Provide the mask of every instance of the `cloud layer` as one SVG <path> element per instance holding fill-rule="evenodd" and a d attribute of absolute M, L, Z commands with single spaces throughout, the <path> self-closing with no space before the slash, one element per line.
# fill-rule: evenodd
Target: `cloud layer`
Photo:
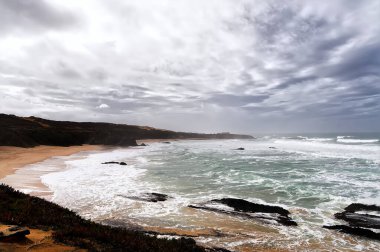
<path fill-rule="evenodd" d="M 375 0 L 356 1 L 352 0 L 320 1 L 309 0 L 265 1 L 202 0 L 157 1 L 153 0 L 103 1 L 56 1 L 0 0 L 0 112 L 84 121 L 107 121 L 149 125 L 172 129 L 213 132 L 223 130 L 253 133 L 257 131 L 374 131 L 380 129 L 380 21 L 380 2 Z"/>

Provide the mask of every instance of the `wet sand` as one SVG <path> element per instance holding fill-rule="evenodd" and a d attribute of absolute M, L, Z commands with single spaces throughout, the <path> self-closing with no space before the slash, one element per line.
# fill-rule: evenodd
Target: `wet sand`
<path fill-rule="evenodd" d="M 22 177 L 14 176 L 18 173 L 27 169 L 21 169 L 28 166 L 28 165 L 44 161 L 50 158 L 58 156 L 69 156 L 80 152 L 89 151 L 95 151 L 105 149 L 103 146 L 91 145 L 84 145 L 80 146 L 72 146 L 68 147 L 52 146 L 39 146 L 30 148 L 26 148 L 7 146 L 0 146 L 0 183 L 4 183 L 14 187 L 21 184 L 27 184 L 31 187 L 36 188 L 39 193 L 34 193 L 33 196 L 47 196 L 50 194 L 48 189 L 41 181 L 39 176 L 33 176 L 39 174 L 30 174 Z M 11 177 L 15 177 L 15 179 L 7 179 Z M 23 181 L 19 181 L 20 178 Z"/>
<path fill-rule="evenodd" d="M 81 146 L 72 146 L 68 147 L 52 146 L 39 146 L 30 148 L 26 148 L 7 146 L 0 146 L 0 179 L 5 177 L 13 173 L 18 169 L 29 164 L 40 162 L 54 156 L 66 156 L 74 154 L 78 152 L 85 151 L 100 150 L 104 147 L 95 145 L 83 145 Z"/>

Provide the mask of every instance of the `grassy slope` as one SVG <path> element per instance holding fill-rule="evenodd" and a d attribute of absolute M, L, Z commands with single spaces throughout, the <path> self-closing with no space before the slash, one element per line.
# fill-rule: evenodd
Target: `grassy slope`
<path fill-rule="evenodd" d="M 74 122 L 66 121 L 56 121 L 33 117 L 19 117 L 11 115 L 0 114 L 0 146 L 8 146 L 31 147 L 41 145 L 67 146 L 87 144 L 100 145 L 131 146 L 137 145 L 135 139 L 173 139 L 177 138 L 184 139 L 188 138 L 217 139 L 226 139 L 239 138 L 248 139 L 252 136 L 223 133 L 217 134 L 203 134 L 179 132 L 132 125 L 105 123 Z"/>
<path fill-rule="evenodd" d="M 0 185 L 0 222 L 8 224 L 12 224 L 38 228 L 43 229 L 51 229 L 55 231 L 53 237 L 56 241 L 75 246 L 88 249 L 92 251 L 129 251 L 133 252 L 144 251 L 161 251 L 170 252 L 179 251 L 183 252 L 190 251 L 206 251 L 205 249 L 196 245 L 194 240 L 182 238 L 178 240 L 159 239 L 155 237 L 145 235 L 144 233 L 140 232 L 106 226 L 85 220 L 73 212 L 67 209 L 42 199 L 24 194 L 6 185 Z"/>

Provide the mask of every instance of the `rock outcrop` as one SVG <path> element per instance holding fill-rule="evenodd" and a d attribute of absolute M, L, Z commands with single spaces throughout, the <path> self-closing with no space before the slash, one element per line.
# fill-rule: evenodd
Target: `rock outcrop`
<path fill-rule="evenodd" d="M 373 239 L 380 240 L 380 232 L 375 232 L 374 230 L 380 229 L 380 206 L 373 205 L 369 205 L 358 203 L 353 203 L 346 207 L 344 212 L 338 213 L 334 215 L 336 219 L 344 220 L 349 225 L 342 225 L 324 226 L 324 228 L 338 230 L 345 233 L 362 236 Z"/>
<path fill-rule="evenodd" d="M 3 229 L 0 230 L 0 241 L 6 241 L 17 240 L 25 238 L 25 236 L 30 234 L 30 230 L 24 227 L 14 226 L 8 226 L 7 228 Z"/>
<path fill-rule="evenodd" d="M 136 196 L 120 195 L 117 196 L 139 201 L 152 202 L 157 202 L 166 201 L 169 197 L 168 195 L 159 193 L 154 193 L 144 193 L 140 195 Z"/>
<path fill-rule="evenodd" d="M 247 201 L 242 199 L 230 198 L 224 198 L 222 199 L 218 199 L 212 200 L 208 202 L 195 205 L 188 205 L 192 208 L 205 210 L 232 215 L 245 218 L 252 219 L 258 219 L 270 221 L 274 221 L 280 224 L 287 226 L 297 226 L 297 223 L 289 217 L 290 213 L 289 211 L 281 207 L 268 205 L 259 204 Z"/>
<path fill-rule="evenodd" d="M 111 161 L 109 162 L 105 162 L 101 164 L 114 164 L 123 165 L 124 166 L 128 164 L 124 162 L 122 162 Z"/>

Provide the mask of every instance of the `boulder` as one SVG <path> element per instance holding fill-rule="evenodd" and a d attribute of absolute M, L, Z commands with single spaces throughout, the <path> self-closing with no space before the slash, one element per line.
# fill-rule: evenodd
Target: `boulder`
<path fill-rule="evenodd" d="M 105 162 L 101 164 L 114 164 L 123 165 L 127 165 L 127 163 L 123 162 L 109 161 L 111 162 Z"/>
<path fill-rule="evenodd" d="M 232 215 L 245 218 L 252 219 L 260 219 L 270 221 L 275 221 L 280 224 L 287 226 L 297 226 L 297 223 L 289 217 L 290 212 L 282 207 L 276 206 L 267 205 L 259 204 L 247 201 L 242 199 L 230 198 L 224 198 L 212 200 L 208 202 L 195 205 L 188 205 L 192 208 L 205 210 Z"/>
<path fill-rule="evenodd" d="M 25 238 L 25 236 L 30 234 L 30 233 L 29 229 L 25 228 L 26 227 L 12 226 L 7 227 L 7 228 L 0 230 L 0 241 L 7 241 L 16 239 L 20 239 Z"/>
<path fill-rule="evenodd" d="M 344 212 L 334 214 L 334 218 L 345 221 L 349 225 L 342 225 L 324 226 L 324 228 L 338 230 L 341 232 L 356 235 L 365 237 L 377 240 L 380 240 L 380 232 L 373 231 L 380 228 L 380 207 L 375 205 L 369 205 L 358 203 L 353 203 L 346 207 Z"/>
<path fill-rule="evenodd" d="M 118 196 L 134 200 L 140 201 L 153 202 L 166 201 L 169 197 L 168 195 L 159 193 L 154 193 L 154 192 L 152 193 L 144 193 L 140 195 L 136 196 L 134 196 L 118 195 Z"/>
<path fill-rule="evenodd" d="M 141 143 L 140 146 L 149 146 L 147 144 L 143 143 Z"/>
<path fill-rule="evenodd" d="M 235 150 L 245 150 L 245 148 L 241 147 L 240 147 Z"/>
<path fill-rule="evenodd" d="M 360 236 L 372 239 L 379 240 L 380 242 L 380 233 L 375 232 L 369 229 L 355 227 L 351 227 L 346 225 L 334 225 L 332 226 L 323 226 L 324 228 L 333 230 L 337 230 L 343 233 L 345 233 Z"/>

